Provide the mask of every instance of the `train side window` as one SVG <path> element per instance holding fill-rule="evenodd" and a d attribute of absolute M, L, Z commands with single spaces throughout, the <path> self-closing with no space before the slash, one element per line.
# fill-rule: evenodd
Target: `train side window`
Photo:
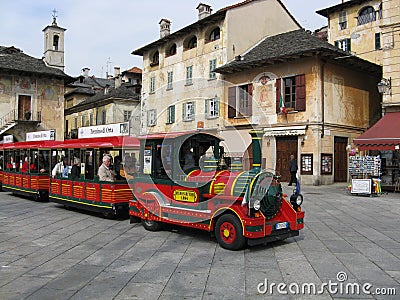
<path fill-rule="evenodd" d="M 92 149 L 87 149 L 85 152 L 85 161 L 84 159 L 85 165 L 84 164 L 85 170 L 85 179 L 92 180 L 94 179 L 95 171 L 95 167 L 94 150 Z"/>

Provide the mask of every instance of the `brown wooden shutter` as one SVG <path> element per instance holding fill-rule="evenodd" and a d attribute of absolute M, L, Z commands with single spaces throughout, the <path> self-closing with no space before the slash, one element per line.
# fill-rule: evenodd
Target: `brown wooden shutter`
<path fill-rule="evenodd" d="M 236 87 L 229 87 L 228 90 L 228 118 L 232 118 L 236 117 Z"/>
<path fill-rule="evenodd" d="M 296 105 L 295 109 L 298 111 L 305 111 L 306 109 L 306 92 L 305 79 L 305 75 L 303 74 L 301 75 L 297 75 L 295 81 L 296 79 Z"/>
<path fill-rule="evenodd" d="M 276 113 L 280 113 L 280 102 L 281 86 L 281 79 L 279 78 L 277 79 L 276 80 Z"/>
<path fill-rule="evenodd" d="M 253 89 L 253 85 L 252 83 L 248 85 L 248 95 L 249 95 L 248 100 L 248 104 L 247 113 L 248 111 L 247 115 L 249 116 L 252 116 L 252 103 L 253 99 L 252 101 Z"/>

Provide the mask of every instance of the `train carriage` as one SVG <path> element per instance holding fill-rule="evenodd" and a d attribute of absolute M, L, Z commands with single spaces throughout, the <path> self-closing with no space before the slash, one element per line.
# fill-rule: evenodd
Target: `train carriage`
<path fill-rule="evenodd" d="M 163 223 L 175 224 L 205 230 L 214 233 L 219 244 L 226 249 L 236 250 L 244 247 L 246 243 L 252 245 L 285 239 L 299 234 L 299 230 L 303 228 L 304 213 L 301 209 L 302 197 L 299 191 L 295 192 L 288 201 L 283 193 L 277 176 L 270 172 L 261 169 L 261 143 L 262 131 L 254 130 L 250 132 L 253 140 L 253 167 L 250 171 L 239 172 L 227 169 L 223 161 L 223 148 L 219 146 L 221 140 L 216 136 L 203 132 L 155 134 L 141 137 L 139 174 L 129 182 L 133 190 L 133 198 L 128 205 L 131 222 L 141 221 L 145 229 L 153 231 L 160 229 Z"/>
<path fill-rule="evenodd" d="M 113 137 L 85 138 L 66 140 L 53 148 L 52 155 L 58 159 L 66 158 L 69 171 L 67 175 L 57 174 L 51 179 L 49 197 L 50 201 L 62 204 L 67 207 L 76 207 L 82 209 L 99 212 L 108 217 L 113 217 L 124 211 L 127 212 L 129 200 L 132 198 L 132 192 L 125 178 L 120 175 L 120 171 L 123 167 L 127 156 L 131 157 L 138 156 L 139 148 L 139 142 L 136 138 L 127 136 L 111 136 Z M 100 181 L 97 172 L 104 155 L 110 155 L 113 160 L 113 170 L 116 174 L 116 180 L 113 182 Z M 70 169 L 74 162 L 80 162 L 80 176 L 77 178 L 72 178 Z M 131 176 L 127 171 L 125 177 Z"/>
<path fill-rule="evenodd" d="M 50 171 L 51 165 L 50 156 L 51 148 L 58 142 L 52 141 L 35 141 L 33 142 L 24 142 L 4 143 L 2 147 L 3 158 L 2 179 L 2 189 L 17 195 L 29 196 L 39 200 L 48 200 L 48 194 L 50 183 Z"/>
<path fill-rule="evenodd" d="M 1 142 L 0 147 L 0 193 L 2 190 L 3 175 L 4 163 L 4 152 L 3 145 Z"/>

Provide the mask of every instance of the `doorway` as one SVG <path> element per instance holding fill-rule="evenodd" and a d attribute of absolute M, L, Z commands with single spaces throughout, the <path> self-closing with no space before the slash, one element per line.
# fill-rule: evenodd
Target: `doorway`
<path fill-rule="evenodd" d="M 348 138 L 342 137 L 335 137 L 334 140 L 334 182 L 347 182 L 347 175 L 348 161 L 346 147 L 348 143 Z"/>
<path fill-rule="evenodd" d="M 31 96 L 25 95 L 19 95 L 18 98 L 18 120 L 31 120 L 31 113 L 32 115 L 31 108 Z"/>
<path fill-rule="evenodd" d="M 288 182 L 290 179 L 289 165 L 290 157 L 293 154 L 297 161 L 298 153 L 298 136 L 292 137 L 276 137 L 276 149 L 277 153 L 276 166 L 276 174 L 281 176 L 280 182 Z"/>

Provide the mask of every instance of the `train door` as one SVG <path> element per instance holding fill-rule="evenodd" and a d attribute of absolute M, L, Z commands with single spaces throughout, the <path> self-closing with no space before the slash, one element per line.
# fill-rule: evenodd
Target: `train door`
<path fill-rule="evenodd" d="M 290 179 L 289 167 L 290 155 L 294 155 L 297 160 L 298 150 L 298 140 L 297 136 L 293 137 L 276 137 L 276 149 L 277 153 L 276 166 L 276 173 L 281 176 L 281 182 L 288 182 Z"/>

